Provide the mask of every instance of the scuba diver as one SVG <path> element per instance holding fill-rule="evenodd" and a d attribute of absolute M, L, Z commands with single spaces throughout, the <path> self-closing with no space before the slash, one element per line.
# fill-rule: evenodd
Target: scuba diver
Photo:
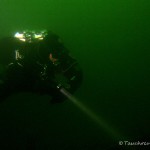
<path fill-rule="evenodd" d="M 52 98 L 52 103 L 63 102 L 66 98 L 60 91 L 61 86 L 62 87 L 71 93 L 73 93 L 78 89 L 81 84 L 82 80 L 82 72 L 76 59 L 70 56 L 68 49 L 64 45 L 62 41 L 59 36 L 50 31 L 46 31 L 46 30 L 38 32 L 25 30 L 27 31 L 19 32 L 15 33 L 14 37 L 10 37 L 1 39 L 0 44 L 0 62 L 1 66 L 0 85 L 0 102 L 13 94 L 20 92 L 31 92 L 41 94 L 49 94 Z"/>

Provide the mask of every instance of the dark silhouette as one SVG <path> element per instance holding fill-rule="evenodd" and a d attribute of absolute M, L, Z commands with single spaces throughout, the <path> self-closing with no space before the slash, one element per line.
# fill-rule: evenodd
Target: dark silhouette
<path fill-rule="evenodd" d="M 52 98 L 52 102 L 61 102 L 66 98 L 59 92 L 58 85 L 62 86 L 70 92 L 74 93 L 80 85 L 82 80 L 82 72 L 76 60 L 70 56 L 68 49 L 64 45 L 61 39 L 55 34 L 49 31 L 42 31 L 38 32 L 30 31 L 25 31 L 23 32 L 18 32 L 12 37 L 5 38 L 1 39 L 0 44 L 0 61 L 1 67 L 0 94 L 0 99 L 3 100 L 12 94 L 24 91 L 35 92 L 39 94 L 49 94 Z"/>

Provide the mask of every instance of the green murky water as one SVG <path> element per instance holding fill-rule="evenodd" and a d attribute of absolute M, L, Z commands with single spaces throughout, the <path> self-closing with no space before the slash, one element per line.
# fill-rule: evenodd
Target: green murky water
<path fill-rule="evenodd" d="M 128 140 L 139 141 L 150 141 L 150 139 L 147 137 L 150 131 L 149 127 L 150 123 L 150 112 L 149 108 L 150 102 L 150 48 L 150 20 L 149 16 L 150 12 L 150 1 L 146 0 L 92 0 L 36 0 L 25 1 L 17 0 L 13 1 L 9 0 L 2 0 L 0 3 L 0 37 L 9 36 L 19 30 L 30 29 L 49 29 L 55 32 L 63 38 L 65 44 L 70 50 L 73 56 L 77 58 L 83 69 L 84 74 L 84 78 L 82 86 L 76 93 L 76 97 L 84 104 L 90 108 L 99 119 L 100 124 L 94 121 L 71 102 L 67 101 L 61 104 L 50 105 L 48 96 L 39 97 L 28 93 L 24 93 L 10 97 L 4 102 L 0 104 L 0 129 L 2 141 L 6 141 L 1 145 L 7 145 L 8 142 L 14 146 L 19 145 L 23 149 L 33 146 L 33 149 L 43 150 L 52 148 L 52 150 L 58 149 L 65 150 L 71 149 L 86 150 L 91 150 L 108 149 L 112 146 L 118 145 L 119 140 L 114 138 L 112 134 L 109 134 L 109 130 L 113 129 Z"/>

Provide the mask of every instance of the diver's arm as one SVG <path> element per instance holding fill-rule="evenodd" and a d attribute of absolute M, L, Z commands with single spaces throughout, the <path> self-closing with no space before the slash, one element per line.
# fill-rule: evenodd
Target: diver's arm
<path fill-rule="evenodd" d="M 69 81 L 70 88 L 69 90 L 68 88 L 69 92 L 74 93 L 81 85 L 83 78 L 83 74 L 81 69 L 78 63 L 77 62 L 69 68 L 64 74 L 68 79 Z"/>
<path fill-rule="evenodd" d="M 62 64 L 66 67 L 62 67 L 65 69 L 58 71 L 52 78 L 52 76 L 48 78 L 50 79 L 49 82 L 48 82 L 51 88 L 50 89 L 50 93 L 49 93 L 52 97 L 52 101 L 50 102 L 55 103 L 62 102 L 67 99 L 60 91 L 60 87 L 65 89 L 69 92 L 73 94 L 81 85 L 83 78 L 82 70 L 79 65 L 75 59 L 71 59 L 71 61 L 68 61 L 70 63 L 66 63 L 67 61 L 66 59 L 65 64 L 64 63 Z M 52 74 L 53 74 L 53 70 L 51 73 Z M 61 68 L 60 65 L 59 67 Z M 57 66 L 56 68 L 58 69 Z M 50 75 L 50 73 L 48 74 Z"/>

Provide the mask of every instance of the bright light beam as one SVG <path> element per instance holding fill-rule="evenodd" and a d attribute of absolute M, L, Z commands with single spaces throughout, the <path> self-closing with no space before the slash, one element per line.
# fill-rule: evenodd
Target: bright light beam
<path fill-rule="evenodd" d="M 97 115 L 91 110 L 83 104 L 77 100 L 74 96 L 65 89 L 61 87 L 60 90 L 60 92 L 64 95 L 71 101 L 79 108 L 92 119 L 99 124 L 101 128 L 106 129 L 104 130 L 108 132 L 106 133 L 109 133 L 114 140 L 114 138 L 117 139 L 123 139 L 123 136 L 122 136 L 110 126 L 101 118 Z"/>

